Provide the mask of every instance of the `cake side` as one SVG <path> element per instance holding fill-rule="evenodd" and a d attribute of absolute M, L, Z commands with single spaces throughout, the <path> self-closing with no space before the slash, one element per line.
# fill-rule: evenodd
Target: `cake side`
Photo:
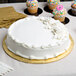
<path fill-rule="evenodd" d="M 60 54 L 64 52 L 69 48 L 70 44 L 69 34 L 67 30 L 63 24 L 58 21 L 53 19 L 49 17 L 26 17 L 28 18 L 22 19 L 12 24 L 9 29 L 8 32 L 6 41 L 8 49 L 9 49 L 16 54 L 17 54 L 23 57 L 31 59 L 46 59 L 50 58 L 55 57 Z"/>

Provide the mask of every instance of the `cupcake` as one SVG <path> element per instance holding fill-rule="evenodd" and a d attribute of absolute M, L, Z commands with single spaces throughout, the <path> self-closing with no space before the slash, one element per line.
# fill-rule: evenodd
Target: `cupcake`
<path fill-rule="evenodd" d="M 47 0 L 48 6 L 49 9 L 52 10 L 56 8 L 60 1 L 61 0 Z"/>
<path fill-rule="evenodd" d="M 54 19 L 59 20 L 61 21 L 59 22 L 64 22 L 66 13 L 66 9 L 61 5 L 58 5 L 53 11 Z"/>
<path fill-rule="evenodd" d="M 72 14 L 76 15 L 76 1 L 74 1 L 71 6 L 72 10 Z"/>
<path fill-rule="evenodd" d="M 28 11 L 30 14 L 34 14 L 37 13 L 38 9 L 38 1 L 36 0 L 27 0 L 26 4 L 27 6 Z"/>

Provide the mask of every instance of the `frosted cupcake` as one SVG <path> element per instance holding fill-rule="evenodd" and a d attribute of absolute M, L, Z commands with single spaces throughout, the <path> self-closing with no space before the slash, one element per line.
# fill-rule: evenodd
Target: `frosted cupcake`
<path fill-rule="evenodd" d="M 54 19 L 59 20 L 62 22 L 64 22 L 66 13 L 66 9 L 61 5 L 58 5 L 53 11 Z"/>
<path fill-rule="evenodd" d="M 52 10 L 56 8 L 60 1 L 61 0 L 47 0 L 48 6 L 49 9 Z"/>
<path fill-rule="evenodd" d="M 76 14 L 76 1 L 74 1 L 71 6 L 72 10 L 72 12 L 75 16 Z"/>
<path fill-rule="evenodd" d="M 27 0 L 26 4 L 27 6 L 28 12 L 32 14 L 33 14 L 37 13 L 38 9 L 38 1 L 36 0 Z"/>

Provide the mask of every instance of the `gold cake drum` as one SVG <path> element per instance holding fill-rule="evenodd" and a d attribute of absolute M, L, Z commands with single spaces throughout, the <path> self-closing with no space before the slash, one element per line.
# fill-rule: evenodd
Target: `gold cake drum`
<path fill-rule="evenodd" d="M 28 63 L 40 64 L 49 63 L 60 60 L 61 59 L 65 57 L 72 51 L 74 44 L 74 42 L 71 36 L 69 36 L 69 37 L 71 41 L 70 47 L 63 53 L 55 57 L 47 59 L 28 59 L 15 54 L 16 53 L 11 52 L 7 47 L 6 42 L 5 44 L 6 37 L 4 38 L 3 43 L 3 47 L 5 52 L 11 57 L 19 61 L 25 62 Z"/>

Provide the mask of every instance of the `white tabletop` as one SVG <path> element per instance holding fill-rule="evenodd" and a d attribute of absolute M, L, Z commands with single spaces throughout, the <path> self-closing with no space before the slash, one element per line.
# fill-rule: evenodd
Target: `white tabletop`
<path fill-rule="evenodd" d="M 15 69 L 15 71 L 10 72 L 4 76 L 76 76 L 76 46 L 75 48 L 76 44 L 74 46 L 74 48 L 72 52 L 66 57 L 63 59 L 59 60 L 59 61 L 47 64 L 31 64 L 20 62 L 14 59 L 13 59 L 7 55 L 4 51 L 2 47 L 2 41 L 7 32 L 7 29 L 4 28 L 0 29 L 0 61 L 1 61 L 9 65 Z M 67 14 L 66 16 L 70 19 L 70 22 L 69 23 L 65 25 L 68 29 L 74 40 L 74 44 L 75 42 L 76 43 L 76 17 L 70 16 L 72 15 Z M 8 4 L 0 4 L 0 7 L 13 6 L 16 10 L 18 12 L 23 13 L 25 12 L 23 12 L 26 7 L 26 4 L 24 3 L 12 3 Z M 68 12 L 69 8 L 70 10 L 71 2 L 61 2 L 67 10 Z M 39 16 L 48 16 L 52 17 L 53 15 L 50 13 L 48 13 L 43 10 L 43 13 Z M 46 2 L 41 2 L 43 3 L 39 3 L 39 7 L 43 9 L 43 8 L 46 4 Z"/>

